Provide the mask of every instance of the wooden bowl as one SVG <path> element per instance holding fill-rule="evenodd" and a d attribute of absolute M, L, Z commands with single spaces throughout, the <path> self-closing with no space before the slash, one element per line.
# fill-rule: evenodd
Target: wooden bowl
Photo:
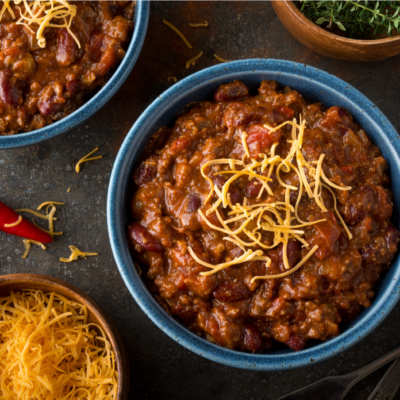
<path fill-rule="evenodd" d="M 13 274 L 0 276 L 0 296 L 8 296 L 11 290 L 17 291 L 23 289 L 39 289 L 45 292 L 49 292 L 53 291 L 62 295 L 69 299 L 86 306 L 88 311 L 88 320 L 97 324 L 103 328 L 111 344 L 115 354 L 118 376 L 118 383 L 117 400 L 128 400 L 129 384 L 129 365 L 123 343 L 113 323 L 97 303 L 81 290 L 70 284 L 59 279 L 44 275 L 36 274 L 22 273 L 20 274 Z"/>
<path fill-rule="evenodd" d="M 289 32 L 303 44 L 316 52 L 329 57 L 349 61 L 361 61 L 366 62 L 379 61 L 400 54 L 400 35 L 388 38 L 376 40 L 360 40 L 350 39 L 333 34 L 323 29 L 304 16 L 293 1 L 286 1 L 272 1 L 272 5 L 279 19 Z"/>

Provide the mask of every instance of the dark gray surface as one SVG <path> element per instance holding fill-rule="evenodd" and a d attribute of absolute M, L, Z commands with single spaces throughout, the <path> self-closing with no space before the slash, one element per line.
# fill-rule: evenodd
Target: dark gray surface
<path fill-rule="evenodd" d="M 172 75 L 180 79 L 193 72 L 215 64 L 214 53 L 226 59 L 239 59 L 257 57 L 281 58 L 309 64 L 334 74 L 348 82 L 366 95 L 385 113 L 396 129 L 400 131 L 400 56 L 379 63 L 352 64 L 323 57 L 309 50 L 294 39 L 279 22 L 269 2 L 152 2 L 147 38 L 137 64 L 123 87 L 109 104 L 86 124 L 63 136 L 33 147 L 0 152 L 0 199 L 13 208 L 32 208 L 47 200 L 66 202 L 66 206 L 59 207 L 56 229 L 65 231 L 45 251 L 35 246 L 25 261 L 21 257 L 24 249 L 21 239 L 0 233 L 0 261 L 1 273 L 35 272 L 55 276 L 76 285 L 93 297 L 113 318 L 124 340 L 129 354 L 131 371 L 131 399 L 247 399 L 273 399 L 328 375 L 345 373 L 361 366 L 400 345 L 399 327 L 400 309 L 399 304 L 381 326 L 351 350 L 326 362 L 298 370 L 278 372 L 257 372 L 238 370 L 213 363 L 193 354 L 176 343 L 153 325 L 136 304 L 123 283 L 113 259 L 109 244 L 106 223 L 106 207 L 107 187 L 113 162 L 125 136 L 137 117 L 152 100 L 171 85 L 166 79 Z M 384 371 L 378 371 L 357 385 L 346 398 L 350 400 L 365 400 Z M 70 243 L 85 251 L 97 251 L 100 255 L 70 263 L 61 263 L 58 258 L 69 256 Z M 100 147 L 99 153 L 105 156 L 102 160 L 84 164 L 79 175 L 74 171 L 75 161 L 96 147 Z M 179 27 L 193 45 L 193 50 L 188 49 L 177 36 L 160 22 L 164 18 Z M 195 66 L 185 71 L 185 62 L 201 50 L 205 53 Z M 187 23 L 209 21 L 209 28 L 190 28 Z"/>

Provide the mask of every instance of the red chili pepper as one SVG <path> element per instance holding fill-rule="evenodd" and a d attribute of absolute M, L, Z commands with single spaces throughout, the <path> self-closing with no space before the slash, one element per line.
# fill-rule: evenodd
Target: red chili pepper
<path fill-rule="evenodd" d="M 38 241 L 42 243 L 52 243 L 52 237 L 35 226 L 23 218 L 20 223 L 12 227 L 4 227 L 5 224 L 10 224 L 15 223 L 18 219 L 20 215 L 4 204 L 5 203 L 0 202 L 0 231 L 25 238 L 34 240 Z"/>

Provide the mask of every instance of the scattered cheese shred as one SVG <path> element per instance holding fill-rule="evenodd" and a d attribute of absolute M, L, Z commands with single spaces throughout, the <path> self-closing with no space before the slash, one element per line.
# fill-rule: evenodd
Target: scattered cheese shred
<path fill-rule="evenodd" d="M 189 23 L 189 27 L 190 26 L 195 28 L 196 27 L 206 27 L 208 26 L 208 22 L 206 21 L 203 23 Z"/>
<path fill-rule="evenodd" d="M 189 49 L 192 49 L 192 46 L 183 34 L 173 25 L 164 19 L 163 20 L 162 22 L 177 34 L 183 41 Z"/>
<path fill-rule="evenodd" d="M 69 258 L 60 258 L 60 261 L 65 262 L 71 262 L 78 259 L 78 257 L 81 257 L 86 258 L 86 256 L 94 256 L 98 255 L 98 253 L 88 252 L 83 252 L 76 248 L 75 246 L 71 245 L 69 247 L 72 252 L 72 253 Z"/>
<path fill-rule="evenodd" d="M 75 169 L 78 174 L 80 171 L 80 164 L 82 164 L 82 163 L 98 159 L 100 159 L 104 156 L 99 156 L 88 158 L 87 158 L 95 152 L 99 150 L 99 148 L 95 148 L 95 149 L 80 159 L 76 165 Z"/>
<path fill-rule="evenodd" d="M 118 378 L 114 351 L 103 330 L 100 326 L 88 320 L 89 314 L 85 306 L 54 292 L 45 293 L 40 290 L 24 289 L 17 292 L 11 291 L 8 296 L 0 298 L 0 399 L 60 399 L 113 400 L 117 398 Z"/>
<path fill-rule="evenodd" d="M 214 56 L 219 62 L 224 63 L 229 62 L 229 60 L 224 59 L 215 54 L 214 55 Z"/>
<path fill-rule="evenodd" d="M 190 247 L 189 252 L 198 263 L 212 270 L 200 274 L 210 275 L 230 266 L 246 262 L 258 260 L 265 261 L 267 266 L 272 262 L 260 248 L 267 250 L 282 245 L 282 258 L 286 272 L 277 275 L 261 276 L 253 277 L 252 282 L 257 279 L 272 279 L 284 277 L 296 271 L 316 252 L 319 246 L 314 246 L 296 266 L 291 268 L 287 252 L 289 240 L 297 240 L 306 248 L 310 247 L 309 243 L 303 237 L 305 233 L 301 228 L 317 224 L 327 219 L 320 219 L 312 222 L 300 220 L 298 209 L 303 193 L 307 194 L 318 206 L 324 213 L 328 211 L 323 201 L 322 190 L 326 189 L 332 194 L 334 203 L 334 210 L 350 239 L 352 238 L 351 233 L 337 209 L 336 197 L 331 187 L 340 190 L 351 190 L 351 187 L 336 185 L 327 178 L 323 171 L 323 163 L 325 155 L 321 154 L 318 160 L 310 163 L 306 161 L 302 153 L 302 149 L 306 120 L 299 123 L 295 120 L 286 122 L 276 127 L 264 126 L 271 131 L 276 131 L 287 125 L 292 125 L 291 140 L 291 147 L 285 159 L 275 154 L 278 143 L 273 144 L 268 154 L 259 154 L 259 160 L 252 158 L 246 140 L 247 136 L 246 132 L 241 132 L 241 140 L 244 153 L 242 160 L 232 159 L 218 159 L 209 161 L 202 165 L 201 174 L 210 183 L 210 191 L 204 202 L 205 206 L 215 193 L 217 200 L 205 212 L 198 210 L 199 215 L 208 226 L 227 235 L 224 239 L 235 244 L 244 251 L 241 256 L 217 265 L 213 265 L 202 261 Z M 243 203 L 232 204 L 229 193 L 230 185 L 242 176 L 247 176 L 249 181 L 256 180 L 261 186 L 261 191 L 266 190 L 269 196 L 267 201 L 262 203 L 258 202 L 248 203 L 245 196 Z M 273 179 L 269 178 L 274 171 L 278 182 L 284 190 L 284 201 L 273 201 L 274 194 L 268 183 Z M 220 189 L 213 184 L 210 175 L 228 175 L 228 179 Z M 294 173 L 298 176 L 298 182 L 297 186 L 287 184 L 282 174 Z M 206 217 L 214 212 L 221 226 L 216 226 Z M 297 199 L 295 205 L 291 204 L 291 191 L 297 192 Z M 229 217 L 224 220 L 218 210 L 221 206 L 228 210 L 223 213 Z M 248 237 L 248 241 L 244 241 L 239 235 Z M 267 232 L 271 239 L 262 238 Z M 213 173 L 214 166 L 219 169 Z M 206 174 L 206 168 L 211 170 Z M 230 224 L 236 224 L 231 229 Z"/>
<path fill-rule="evenodd" d="M 171 81 L 177 82 L 177 78 L 173 76 L 170 77 L 169 76 L 167 80 L 169 81 L 173 80 Z"/>
<path fill-rule="evenodd" d="M 16 221 L 12 223 L 8 224 L 4 224 L 4 227 L 13 227 L 18 225 L 22 220 L 22 216 L 20 215 Z"/>
<path fill-rule="evenodd" d="M 196 62 L 203 54 L 203 53 L 201 50 L 200 53 L 191 59 L 186 62 L 186 69 L 187 69 L 191 66 L 195 66 Z"/>
<path fill-rule="evenodd" d="M 34 225 L 43 231 L 47 233 L 54 239 L 54 236 L 63 235 L 63 232 L 54 232 L 54 220 L 58 219 L 54 217 L 55 211 L 56 213 L 56 208 L 54 204 L 63 205 L 66 203 L 47 201 L 38 206 L 37 210 L 41 210 L 42 208 L 46 206 L 46 214 L 42 214 L 36 211 L 29 209 L 25 209 L 17 210 L 17 212 L 26 212 L 34 215 L 40 218 L 47 220 L 49 225 L 49 230 L 44 229 L 36 224 L 34 220 L 32 221 Z M 32 243 L 39 245 L 44 249 L 47 249 L 42 243 L 31 240 L 25 239 L 23 242 L 25 247 L 25 251 L 22 258 L 26 258 L 28 254 Z M 50 212 L 48 211 L 51 206 Z"/>
<path fill-rule="evenodd" d="M 30 239 L 24 239 L 23 241 L 25 249 L 25 251 L 22 257 L 24 259 L 26 258 L 29 252 L 31 245 L 31 243 L 35 244 L 39 246 L 43 249 L 46 250 L 46 248 L 44 244 L 38 241 L 37 241 Z M 1 399 L 1 395 L 0 397 Z"/>
<path fill-rule="evenodd" d="M 37 217 L 48 220 L 48 215 L 46 215 L 39 213 L 36 211 L 29 209 L 18 209 L 20 210 L 16 210 L 16 212 L 24 212 L 29 213 L 36 216 Z M 57 218 L 55 217 L 53 217 L 53 220 L 57 220 Z"/>
<path fill-rule="evenodd" d="M 45 232 L 52 236 L 57 235 L 55 236 L 63 235 L 63 232 L 51 232 L 43 228 L 36 224 L 36 223 L 34 220 L 32 221 L 34 225 L 44 232 Z"/>
<path fill-rule="evenodd" d="M 24 0 L 14 0 L 14 3 L 20 11 L 20 17 L 17 22 L 17 24 L 25 26 L 32 31 L 31 26 L 33 24 L 38 25 L 36 35 L 39 47 L 44 48 L 46 47 L 46 38 L 43 36 L 45 28 L 49 27 L 58 28 L 66 28 L 80 49 L 80 42 L 70 29 L 73 18 L 77 15 L 77 7 L 66 0 L 36 0 L 32 1 Z M 0 21 L 7 9 L 14 20 L 15 19 L 15 15 L 10 5 L 10 0 L 3 0 L 3 6 L 0 12 Z M 20 5 L 23 5 L 22 9 Z"/>
<path fill-rule="evenodd" d="M 70 192 L 71 190 L 71 188 L 68 188 L 67 192 Z"/>
<path fill-rule="evenodd" d="M 44 202 L 37 207 L 37 210 L 41 210 L 44 206 L 49 205 L 55 205 L 53 204 L 61 205 L 65 205 L 65 203 L 59 202 L 47 201 L 45 202 Z"/>

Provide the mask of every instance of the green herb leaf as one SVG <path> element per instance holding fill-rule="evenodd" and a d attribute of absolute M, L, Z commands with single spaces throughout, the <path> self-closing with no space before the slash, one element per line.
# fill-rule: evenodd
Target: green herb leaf
<path fill-rule="evenodd" d="M 319 25 L 323 24 L 323 23 L 328 21 L 325 17 L 321 17 L 316 21 L 314 22 Z"/>
<path fill-rule="evenodd" d="M 338 27 L 343 31 L 346 31 L 346 29 L 343 24 L 339 21 L 337 21 L 335 22 Z"/>
<path fill-rule="evenodd" d="M 387 1 L 349 0 L 318 1 L 306 0 L 301 0 L 301 10 L 307 18 L 319 25 L 328 22 L 327 29 L 337 26 L 341 31 L 347 31 L 347 35 L 353 38 L 365 39 L 372 38 L 384 34 L 390 36 L 394 30 L 400 33 L 400 0 Z"/>

